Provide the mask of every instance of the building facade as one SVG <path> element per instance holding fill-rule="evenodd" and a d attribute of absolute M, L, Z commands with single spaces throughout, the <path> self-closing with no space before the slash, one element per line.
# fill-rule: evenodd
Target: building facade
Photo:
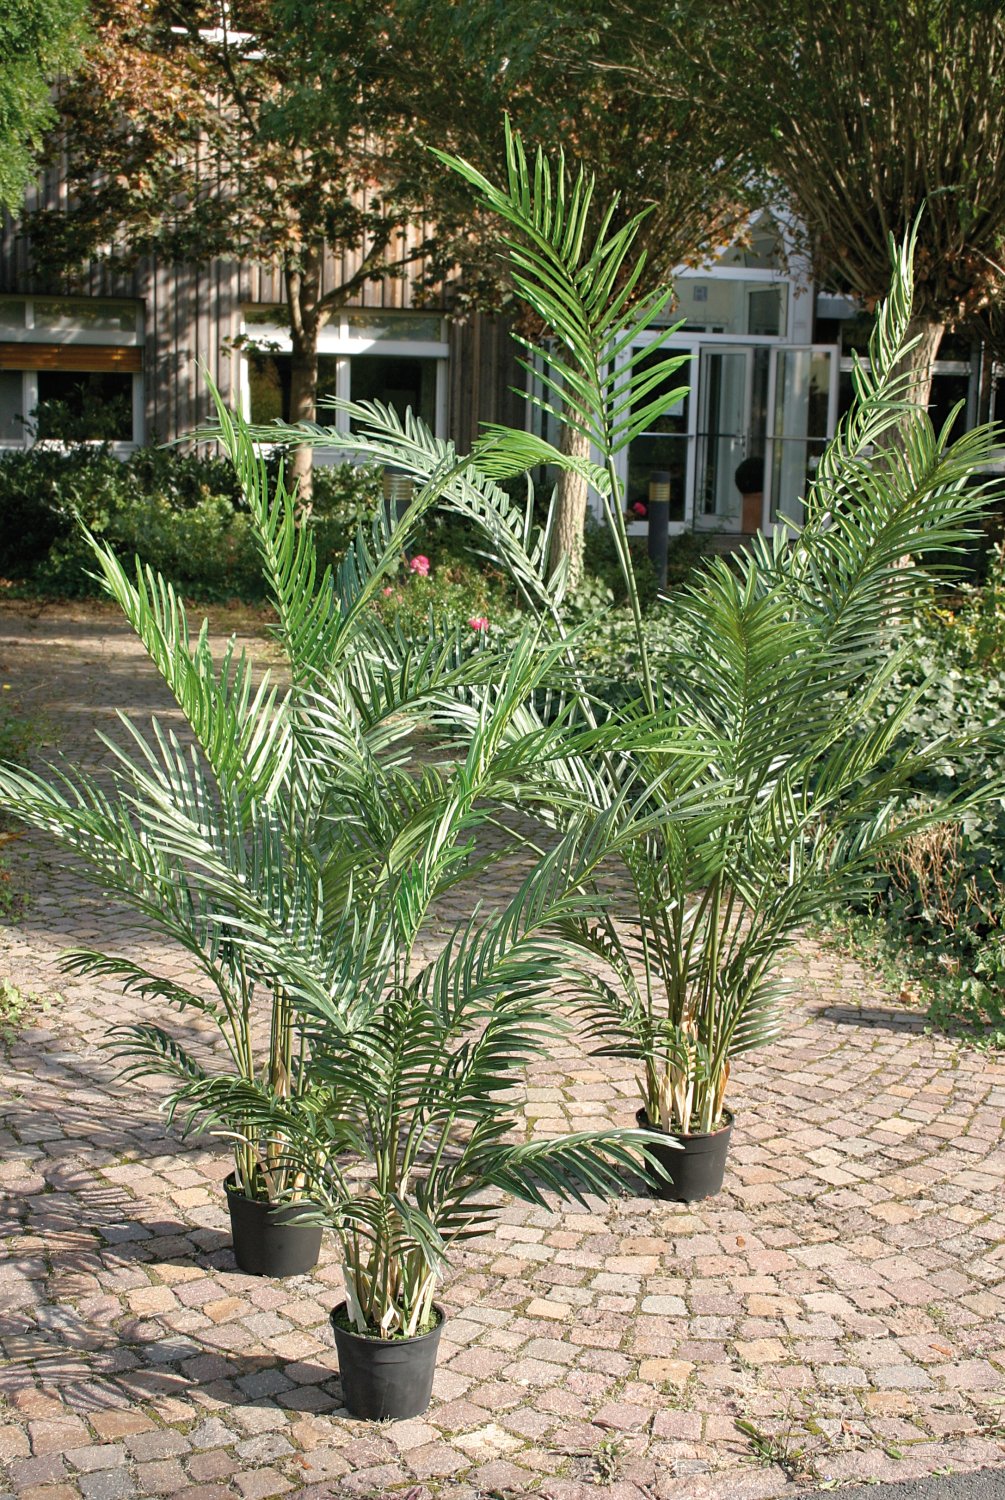
<path fill-rule="evenodd" d="M 629 504 L 647 501 L 654 475 L 670 485 L 672 531 L 694 530 L 730 536 L 798 517 L 800 496 L 841 413 L 850 402 L 853 359 L 866 348 L 870 320 L 845 300 L 818 292 L 796 262 L 782 226 L 766 212 L 747 236 L 704 267 L 679 269 L 676 305 L 664 324 L 641 332 L 634 347 L 653 352 L 678 351 L 688 361 L 671 384 L 687 390 L 620 458 Z M 111 442 L 123 454 L 139 444 L 178 441 L 210 417 L 204 374 L 210 374 L 227 400 L 259 424 L 289 415 L 290 346 L 279 275 L 273 270 L 222 259 L 197 268 L 142 261 L 124 273 L 96 264 L 72 286 L 41 283 L 32 267 L 30 240 L 17 224 L 7 222 L 0 248 L 0 452 L 71 430 L 77 439 Z M 534 385 L 515 364 L 513 344 L 500 320 L 476 316 L 461 324 L 450 320 L 446 304 L 415 306 L 407 277 L 370 284 L 324 328 L 320 338 L 319 421 L 325 398 L 378 399 L 417 412 L 437 434 L 467 450 L 484 420 L 533 424 L 536 415 L 518 393 Z M 981 349 L 948 337 L 935 368 L 931 413 L 938 424 L 961 401 L 966 426 L 985 419 L 994 407 L 997 371 Z M 326 285 L 340 285 L 353 266 L 329 260 Z M 51 203 L 59 184 L 42 182 Z"/>

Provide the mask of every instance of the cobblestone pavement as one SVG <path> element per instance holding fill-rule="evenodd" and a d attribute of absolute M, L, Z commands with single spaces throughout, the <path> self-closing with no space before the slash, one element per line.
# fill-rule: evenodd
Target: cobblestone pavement
<path fill-rule="evenodd" d="M 795 987 L 786 1039 L 735 1071 L 736 1128 L 724 1194 L 693 1208 L 631 1197 L 584 1212 L 510 1207 L 495 1231 L 459 1256 L 441 1297 L 448 1310 L 433 1404 L 424 1418 L 378 1427 L 344 1417 L 326 1313 L 339 1297 L 339 1269 L 328 1246 L 317 1273 L 286 1282 L 257 1281 L 234 1270 L 220 1188 L 227 1152 L 214 1140 L 181 1141 L 164 1129 L 148 1083 L 122 1086 L 101 1043 L 109 1023 L 136 1009 L 112 989 L 59 975 L 55 955 L 72 941 L 143 951 L 166 972 L 180 971 L 174 954 L 82 886 L 41 840 L 24 840 L 15 861 L 33 896 L 21 923 L 0 930 L 0 978 L 61 1001 L 37 1014 L 0 1065 L 0 1178 L 5 1194 L 0 1296 L 5 1363 L 0 1374 L 0 1499 L 61 1500 L 185 1494 L 186 1500 L 291 1496 L 509 1497 L 526 1491 L 551 1500 L 763 1500 L 838 1483 L 1005 1465 L 1005 1208 L 1002 1197 L 1005 1067 L 933 1036 L 852 963 L 806 945 L 791 964 Z M 43 714 L 67 757 L 94 765 L 118 704 L 140 714 L 163 702 L 160 687 L 125 629 L 100 609 L 21 611 L 0 609 L 0 679 L 26 710 Z M 526 1113 L 540 1131 L 631 1120 L 635 1094 L 629 1071 L 567 1045 L 528 1079 Z"/>

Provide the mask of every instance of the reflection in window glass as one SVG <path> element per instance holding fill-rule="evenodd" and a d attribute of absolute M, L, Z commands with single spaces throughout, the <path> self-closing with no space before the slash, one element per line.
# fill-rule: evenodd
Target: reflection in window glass
<path fill-rule="evenodd" d="M 280 328 L 289 328 L 289 313 L 286 305 L 274 304 L 255 304 L 243 308 L 243 316 L 245 324 L 258 326 L 262 325 Z"/>
<path fill-rule="evenodd" d="M 650 418 L 649 432 L 662 433 L 686 434 L 688 430 L 688 415 L 691 396 L 687 387 L 692 383 L 686 366 L 671 373 L 645 394 L 645 404 L 653 402 L 662 397 L 670 397 L 678 391 L 682 393 L 677 401 L 670 405 L 658 416 Z M 646 371 L 666 359 L 669 351 L 661 346 L 653 346 L 650 352 L 637 361 L 635 367 L 638 376 L 642 376 Z"/>
<path fill-rule="evenodd" d="M 802 513 L 802 502 L 808 482 L 813 475 L 827 439 L 832 358 L 826 351 L 792 349 L 779 352 L 773 419 L 773 436 L 770 455 L 774 516 L 800 520 Z"/>
<path fill-rule="evenodd" d="M 347 331 L 350 338 L 377 340 L 400 340 L 430 342 L 437 343 L 442 341 L 442 319 L 436 315 L 411 313 L 384 313 L 374 310 L 361 310 L 347 313 Z"/>
<path fill-rule="evenodd" d="M 436 415 L 436 359 L 359 355 L 350 360 L 351 400 L 376 400 L 389 405 L 402 417 L 407 406 L 433 429 Z M 287 354 L 274 354 L 249 351 L 248 362 L 251 420 L 257 424 L 290 420 L 291 357 Z M 337 413 L 324 400 L 338 396 L 338 370 L 345 356 L 323 355 L 318 360 L 317 421 L 323 425 L 335 425 Z"/>
<path fill-rule="evenodd" d="M 23 377 L 20 371 L 0 371 L 0 442 L 8 443 L 13 442 L 21 444 L 24 436 L 24 424 Z"/>
<path fill-rule="evenodd" d="M 668 472 L 670 476 L 670 521 L 679 522 L 684 520 L 687 477 L 691 393 L 686 391 L 659 416 L 651 418 L 648 431 L 633 440 L 629 449 L 627 483 L 627 504 L 647 503 L 652 472 Z M 671 374 L 645 395 L 646 402 L 675 393 L 693 379 L 684 367 Z M 640 376 L 648 368 L 666 358 L 668 350 L 654 345 L 635 367 Z"/>
<path fill-rule="evenodd" d="M 436 360 L 405 357 L 361 355 L 353 357 L 350 363 L 351 397 L 353 401 L 379 401 L 391 407 L 401 418 L 407 407 L 431 428 L 435 427 L 436 403 Z"/>
<path fill-rule="evenodd" d="M 33 304 L 35 329 L 47 331 L 66 331 L 76 329 L 95 331 L 136 332 L 138 325 L 138 304 L 130 301 L 106 301 L 95 299 L 49 299 L 35 298 Z"/>
<path fill-rule="evenodd" d="M 748 314 L 746 331 L 749 335 L 764 336 L 777 336 L 781 333 L 782 323 L 782 286 L 769 286 L 748 290 Z"/>
<path fill-rule="evenodd" d="M 127 373 L 46 371 L 38 372 L 38 404 L 32 415 L 39 438 L 67 442 L 102 441 L 133 441 L 132 399 L 133 377 Z"/>
<path fill-rule="evenodd" d="M 251 420 L 257 424 L 291 420 L 291 356 L 287 354 L 273 354 L 248 350 L 248 374 Z M 337 384 L 339 356 L 320 356 L 318 360 L 317 403 L 316 421 L 325 426 L 335 425 L 335 413 L 331 408 L 323 406 L 324 401 L 338 395 Z"/>
<path fill-rule="evenodd" d="M 0 328 L 4 329 L 23 330 L 26 325 L 26 305 L 25 300 L 5 298 L 0 298 Z"/>
<path fill-rule="evenodd" d="M 707 277 L 681 276 L 676 284 L 678 302 L 674 317 L 683 319 L 687 328 L 741 336 L 782 336 L 786 333 L 788 297 L 788 283 Z"/>
<path fill-rule="evenodd" d="M 286 355 L 274 355 L 248 351 L 248 380 L 250 392 L 250 416 L 253 423 L 262 425 L 281 420 L 288 420 L 290 404 L 290 357 Z"/>
<path fill-rule="evenodd" d="M 629 453 L 626 502 L 629 508 L 637 502 L 645 504 L 649 501 L 650 482 L 654 473 L 670 473 L 670 495 L 669 518 L 672 523 L 684 521 L 687 478 L 688 437 L 648 435 L 634 440 L 630 446 Z"/>

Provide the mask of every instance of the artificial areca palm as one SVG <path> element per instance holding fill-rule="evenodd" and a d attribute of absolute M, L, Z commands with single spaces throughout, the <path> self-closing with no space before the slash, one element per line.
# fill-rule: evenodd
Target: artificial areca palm
<path fill-rule="evenodd" d="M 112 552 L 94 541 L 94 555 L 106 588 L 120 605 L 181 709 L 193 743 L 184 745 L 155 719 L 149 740 L 126 719 L 127 746 L 115 747 L 110 791 L 86 776 L 55 770 L 49 778 L 3 768 L 0 779 L 12 810 L 77 853 L 91 876 L 187 950 L 202 983 L 186 987 L 144 969 L 127 958 L 81 950 L 66 956 L 69 968 L 118 979 L 150 1001 L 157 1018 L 122 1030 L 119 1041 L 133 1072 L 160 1072 L 183 1090 L 192 1120 L 210 1101 L 238 1137 L 237 1177 L 247 1196 L 277 1197 L 296 1186 L 276 1135 L 242 1130 L 249 1101 L 299 1100 L 309 1088 L 304 1037 L 294 1009 L 299 990 L 329 992 L 334 981 L 333 957 L 317 952 L 326 907 L 318 884 L 328 856 L 326 801 L 332 796 L 332 777 L 311 751 L 311 728 L 305 705 L 323 667 L 349 652 L 361 671 L 358 649 L 371 625 L 369 613 L 339 609 L 337 581 L 329 574 L 318 580 L 309 539 L 293 527 L 291 498 L 281 480 L 271 498 L 250 443 L 228 422 L 227 447 L 238 468 L 279 618 L 278 633 L 293 685 L 282 692 L 265 677 L 256 689 L 251 662 L 228 646 L 220 662 L 212 657 L 206 624 L 193 641 L 183 607 L 169 583 L 148 570 L 130 578 Z M 387 738 L 386 717 L 400 707 L 393 694 L 374 692 L 366 714 L 356 712 L 345 681 L 338 699 L 345 739 L 354 751 L 353 771 Z M 193 1056 L 160 1021 L 159 1011 L 165 1005 L 196 1012 L 218 1029 L 227 1060 Z M 373 545 L 386 551 L 391 539 L 381 533 Z"/>
<path fill-rule="evenodd" d="M 970 480 L 991 453 L 991 433 L 974 433 L 952 445 L 908 399 L 907 377 L 899 376 L 911 311 L 911 242 L 895 256 L 893 290 L 877 321 L 869 365 L 856 371 L 857 403 L 822 461 L 807 499 L 807 524 L 793 544 L 781 530 L 729 563 L 713 562 L 673 609 L 680 634 L 657 685 L 624 542 L 622 504 L 606 499 L 636 623 L 643 703 L 684 730 L 699 729 L 720 748 L 699 777 L 719 815 L 711 828 L 669 819 L 626 857 L 635 908 L 626 931 L 608 919 L 582 934 L 585 945 L 607 958 L 615 981 L 587 1006 L 597 1029 L 614 1035 L 645 1061 L 644 1097 L 650 1121 L 681 1132 L 714 1129 L 720 1122 L 730 1057 L 768 1041 L 780 1027 L 775 975 L 780 951 L 807 918 L 856 881 L 877 851 L 909 833 L 922 815 L 897 817 L 924 762 L 963 746 L 905 747 L 900 740 L 914 700 L 906 697 L 874 727 L 875 707 L 897 664 L 884 629 L 890 613 L 905 610 L 930 582 L 923 569 L 899 566 L 907 554 L 920 561 L 965 542 L 985 502 Z M 650 422 L 648 379 L 617 368 L 618 350 L 630 347 L 636 329 L 615 288 L 637 286 L 643 261 L 629 261 L 632 226 L 581 254 L 584 190 L 537 158 L 532 171 L 514 142 L 506 190 L 494 189 L 463 164 L 455 164 L 506 223 L 517 286 L 560 341 L 561 354 L 544 362 L 590 406 L 588 428 L 609 475 L 608 495 L 618 495 L 614 456 L 633 431 L 631 413 Z M 646 804 L 676 792 L 674 768 L 644 751 L 637 772 Z M 896 427 L 899 443 L 881 442 Z"/>
<path fill-rule="evenodd" d="M 236 1139 L 237 1175 L 246 1195 L 276 1198 L 303 1186 L 302 1164 L 291 1167 L 283 1131 L 267 1122 L 318 1102 L 301 1007 L 324 1004 L 349 1029 L 359 1011 L 374 1003 L 385 977 L 404 973 L 428 903 L 464 873 L 463 849 L 442 851 L 413 932 L 394 930 L 386 908 L 413 898 L 388 875 L 421 844 L 438 809 L 459 795 L 432 767 L 417 778 L 406 769 L 406 738 L 417 713 L 456 682 L 460 654 L 450 640 L 411 651 L 381 628 L 371 601 L 426 501 L 420 498 L 394 528 L 379 516 L 337 573 L 318 573 L 309 534 L 294 524 L 293 499 L 281 480 L 271 494 L 249 435 L 219 407 L 220 432 L 241 479 L 277 614 L 276 632 L 290 680 L 288 688 L 254 682 L 252 664 L 231 647 L 215 662 L 206 627 L 192 640 L 183 606 L 168 582 L 148 571 L 130 578 L 110 550 L 94 540 L 94 555 L 106 588 L 119 603 L 180 707 L 189 731 L 186 744 L 156 719 L 148 737 L 125 718 L 126 742 L 113 748 L 112 786 L 53 767 L 48 776 L 0 767 L 5 804 L 25 821 L 49 832 L 79 857 L 90 876 L 186 950 L 198 977 L 190 986 L 167 979 L 121 956 L 78 949 L 65 962 L 79 972 L 119 979 L 150 1002 L 151 1019 L 121 1030 L 117 1042 L 133 1073 L 160 1073 L 171 1081 L 170 1108 L 183 1110 L 186 1122 L 217 1119 Z M 491 749 L 548 662 L 528 636 L 485 710 L 469 792 L 474 797 L 503 773 L 510 787 L 520 755 L 500 771 Z M 165 1006 L 195 1013 L 217 1030 L 226 1056 L 184 1048 L 162 1017 Z M 491 654 L 468 670 L 489 673 Z"/>
<path fill-rule="evenodd" d="M 384 630 L 369 603 L 417 517 L 438 491 L 435 477 L 396 526 L 377 518 L 370 538 L 361 535 L 340 573 L 318 576 L 309 535 L 294 524 L 293 497 L 280 480 L 271 496 L 248 431 L 220 407 L 220 432 L 240 475 L 277 612 L 277 635 L 291 678 L 286 691 L 252 683 L 252 665 L 229 649 L 214 663 L 205 625 L 194 643 L 171 585 L 148 571 L 131 580 L 109 550 L 92 542 L 102 574 L 179 704 L 192 736 L 188 745 L 155 720 L 148 739 L 123 716 L 129 748 L 114 747 L 113 786 L 51 768 L 47 777 L 0 766 L 0 785 L 18 816 L 62 840 L 103 888 L 128 903 L 188 952 L 203 983 L 185 987 L 119 956 L 77 949 L 66 960 L 78 972 L 118 979 L 155 1005 L 196 1013 L 217 1027 L 226 1055 L 184 1047 L 159 1018 L 118 1029 L 129 1072 L 167 1076 L 169 1109 L 186 1123 L 217 1127 L 235 1142 L 238 1178 L 247 1196 L 310 1196 L 343 1240 L 349 1302 L 360 1326 L 387 1335 L 412 1332 L 428 1313 L 431 1290 L 449 1244 L 486 1221 L 485 1188 L 509 1188 L 539 1203 L 545 1187 L 567 1197 L 611 1189 L 644 1148 L 638 1133 L 614 1130 L 516 1146 L 505 1143 L 513 1110 L 500 1095 L 555 1030 L 551 991 L 575 970 L 576 952 L 559 934 L 561 920 L 587 915 L 591 875 L 617 836 L 577 817 L 571 791 L 566 799 L 567 834 L 502 911 L 460 925 L 433 959 L 438 901 L 495 857 L 483 837 L 499 804 L 536 796 L 532 767 L 559 762 L 567 747 L 568 724 L 541 725 L 525 708 L 566 646 L 542 643 L 533 624 L 502 660 L 485 651 L 466 663 L 450 643 L 412 650 Z M 453 763 L 411 764 L 407 738 L 418 714 L 431 715 L 468 692 L 478 709 Z"/>
<path fill-rule="evenodd" d="M 591 1025 L 616 1049 L 628 1051 L 646 1065 L 642 1089 L 650 1120 L 681 1132 L 714 1127 L 721 1118 L 730 1057 L 769 1041 L 780 1028 L 776 967 L 781 951 L 805 920 L 855 884 L 876 852 L 948 812 L 946 806 L 904 816 L 911 777 L 930 759 L 964 752 L 963 742 L 916 747 L 902 739 L 913 699 L 877 709 L 897 664 L 897 642 L 886 627 L 930 587 L 929 564 L 970 539 L 986 502 L 974 476 L 991 454 L 992 433 L 981 430 L 952 444 L 911 401 L 902 367 L 911 307 L 913 241 L 894 252 L 892 294 L 878 315 L 869 361 L 855 371 L 856 401 L 809 486 L 803 530 L 780 528 L 727 563 L 712 562 L 669 608 L 676 627 L 676 645 L 653 661 L 631 566 L 616 461 L 619 451 L 681 393 L 659 394 L 680 358 L 644 363 L 631 353 L 637 336 L 669 299 L 669 288 L 643 296 L 644 258 L 632 256 L 639 220 L 613 229 L 613 210 L 593 216 L 591 179 L 538 157 L 528 163 L 519 139 L 507 135 L 507 183 L 499 188 L 463 161 L 442 157 L 501 220 L 515 286 L 552 337 L 539 353 L 547 395 L 535 403 L 588 433 L 598 462 L 581 464 L 601 498 L 621 564 L 636 632 L 640 700 L 614 711 L 617 718 L 660 731 L 658 753 L 640 732 L 631 756 L 594 746 L 587 774 L 580 751 L 571 746 L 561 775 L 550 765 L 542 782 L 564 799 L 578 790 L 597 816 L 606 817 L 628 782 L 635 802 L 657 816 L 646 838 L 623 844 L 620 857 L 629 886 L 618 917 L 566 922 L 566 933 L 607 966 L 584 996 Z M 534 464 L 572 462 L 530 434 L 491 427 L 443 491 L 443 501 L 481 524 L 489 552 L 517 578 L 527 602 L 561 638 L 561 577 L 545 576 L 546 536 L 535 535 L 495 482 Z M 355 444 L 422 477 L 455 462 L 453 450 L 382 408 L 352 408 Z M 560 683 L 586 724 L 603 716 L 569 646 Z M 665 754 L 673 735 L 700 735 L 709 752 L 701 767 Z M 700 790 L 708 803 L 702 820 L 680 817 L 680 798 Z M 472 713 L 467 699 L 454 707 L 462 721 Z"/>
<path fill-rule="evenodd" d="M 514 1087 L 523 1069 L 563 1031 L 554 1004 L 561 991 L 577 984 L 577 950 L 561 934 L 567 919 L 585 920 L 593 903 L 584 893 L 594 871 L 620 840 L 637 836 L 630 817 L 618 830 L 577 817 L 564 837 L 539 861 L 504 908 L 457 923 L 436 955 L 407 969 L 392 960 L 372 978 L 370 999 L 349 1029 L 335 1005 L 307 1004 L 313 1073 L 324 1087 L 305 1110 L 287 1111 L 281 1126 L 291 1161 L 304 1171 L 317 1216 L 334 1229 L 341 1243 L 348 1317 L 359 1332 L 386 1338 L 415 1335 L 430 1324 L 434 1291 L 453 1245 L 486 1230 L 501 1206 L 497 1188 L 544 1207 L 546 1193 L 583 1202 L 587 1193 L 611 1194 L 645 1156 L 646 1136 L 614 1128 L 541 1140 L 520 1140 Z M 475 814 L 462 775 L 458 795 L 444 802 L 417 859 L 407 861 L 392 878 L 400 898 L 387 907 L 396 955 L 408 953 L 415 921 L 437 884 L 437 868 L 485 813 Z"/>

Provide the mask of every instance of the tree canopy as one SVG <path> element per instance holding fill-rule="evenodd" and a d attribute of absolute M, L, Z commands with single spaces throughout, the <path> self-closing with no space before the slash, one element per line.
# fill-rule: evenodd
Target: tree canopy
<path fill-rule="evenodd" d="M 1005 288 L 1005 140 L 1000 125 L 1005 105 L 1005 10 L 992 0 L 878 0 L 867 8 L 848 0 L 746 0 L 740 5 L 709 6 L 698 0 L 679 0 L 654 15 L 635 0 L 623 0 L 620 9 L 634 19 L 633 69 L 640 82 L 679 99 L 700 99 L 708 111 L 745 130 L 750 167 L 768 174 L 773 195 L 801 225 L 816 278 L 831 289 L 850 293 L 870 308 L 883 295 L 889 273 L 889 238 L 903 239 L 920 213 L 915 270 L 918 398 L 927 401 L 927 374 L 944 328 L 965 323 L 989 305 Z"/>
<path fill-rule="evenodd" d="M 50 96 L 52 82 L 58 73 L 73 66 L 83 36 L 82 21 L 85 0 L 6 0 L 0 11 L 0 206 L 14 211 L 19 205 L 34 166 L 35 155 L 54 116 Z"/>
<path fill-rule="evenodd" d="M 294 0 L 245 0 L 237 7 L 159 0 L 94 0 L 94 31 L 79 76 L 62 92 L 53 147 L 65 163 L 71 206 L 44 210 L 31 223 L 35 258 L 57 274 L 98 253 L 126 261 L 151 252 L 173 261 L 204 262 L 219 256 L 278 266 L 283 279 L 292 340 L 292 417 L 312 420 L 316 401 L 318 335 L 328 319 L 366 283 L 400 273 L 423 252 L 422 236 L 406 231 L 417 215 L 401 145 L 409 128 L 387 84 L 399 62 L 386 25 L 394 5 L 344 0 L 330 13 L 330 51 L 310 69 L 311 8 Z M 309 483 L 309 450 L 301 451 L 298 471 L 306 489 Z M 336 271 L 324 281 L 325 249 Z"/>

